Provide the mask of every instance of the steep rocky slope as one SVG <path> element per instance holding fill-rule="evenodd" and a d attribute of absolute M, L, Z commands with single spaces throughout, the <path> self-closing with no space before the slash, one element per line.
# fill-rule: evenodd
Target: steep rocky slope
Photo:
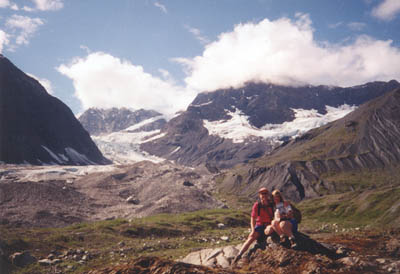
<path fill-rule="evenodd" d="M 24 163 L 35 164 L 66 164 L 73 165 L 104 164 L 111 163 L 101 153 L 91 139 L 89 135 L 84 129 L 68 107 L 58 99 L 48 94 L 38 81 L 28 76 L 16 67 L 4 56 L 0 55 L 0 162 L 20 164 Z"/>
<path fill-rule="evenodd" d="M 164 118 L 162 118 L 161 114 L 155 111 L 141 109 L 136 111 L 125 108 L 118 108 L 104 109 L 90 108 L 83 113 L 79 118 L 79 120 L 83 126 L 89 133 L 89 134 L 94 136 L 112 133 L 126 129 L 143 121 L 157 116 L 160 119 L 156 119 L 150 124 L 146 124 L 146 127 L 136 129 L 136 131 L 150 131 L 161 128 L 166 122 Z"/>
<path fill-rule="evenodd" d="M 272 131 L 290 121 L 294 121 L 297 112 L 314 109 L 316 116 L 327 114 L 327 105 L 336 108 L 345 104 L 357 106 L 400 86 L 398 82 L 393 80 L 389 82 L 375 82 L 348 88 L 320 86 L 288 87 L 257 83 L 250 83 L 242 88 L 221 90 L 213 92 L 199 94 L 185 112 L 172 119 L 162 130 L 162 137 L 143 144 L 141 148 L 154 155 L 168 159 L 187 165 L 196 165 L 204 163 L 224 168 L 256 158 L 268 153 L 281 141 L 290 139 L 298 131 L 294 130 L 277 136 L 268 137 L 269 133 L 261 134 L 260 132 Z M 256 135 L 239 133 L 240 137 L 228 135 L 235 131 L 227 122 L 236 118 L 240 126 L 246 125 L 246 130 L 257 133 Z M 225 128 L 214 131 L 211 127 L 217 128 L 225 123 Z"/>
<path fill-rule="evenodd" d="M 241 166 L 221 176 L 221 189 L 238 194 L 253 195 L 260 186 L 266 186 L 271 189 L 276 188 L 283 190 L 286 196 L 295 201 L 319 196 L 324 194 L 352 190 L 361 187 L 364 182 L 366 186 L 383 186 L 391 184 L 399 184 L 398 180 L 393 181 L 397 173 L 400 160 L 400 89 L 396 89 L 363 105 L 353 112 L 339 120 L 310 131 L 298 138 L 279 147 L 268 156 L 259 159 L 246 166 Z M 383 180 L 371 181 L 377 179 L 372 177 L 361 177 L 361 182 L 342 186 L 337 176 L 353 176 L 358 173 L 371 174 L 371 172 L 378 173 Z M 346 182 L 346 178 L 341 181 Z"/>

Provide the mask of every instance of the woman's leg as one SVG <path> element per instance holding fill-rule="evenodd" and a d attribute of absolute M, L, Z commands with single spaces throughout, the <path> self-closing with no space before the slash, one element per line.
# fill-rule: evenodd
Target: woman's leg
<path fill-rule="evenodd" d="M 272 227 L 279 236 L 283 235 L 284 233 L 280 226 L 280 222 L 276 220 L 273 220 L 271 224 Z"/>
<path fill-rule="evenodd" d="M 290 238 L 293 238 L 292 225 L 289 221 L 283 221 L 279 223 L 279 227 L 280 227 L 284 235 L 285 235 Z"/>
<path fill-rule="evenodd" d="M 273 224 L 269 225 L 268 225 L 264 231 L 264 234 L 267 236 L 272 235 L 272 234 L 275 230 L 272 225 Z"/>

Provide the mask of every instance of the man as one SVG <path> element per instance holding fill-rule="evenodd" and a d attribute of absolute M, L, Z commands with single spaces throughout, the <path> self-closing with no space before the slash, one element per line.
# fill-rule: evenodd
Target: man
<path fill-rule="evenodd" d="M 247 250 L 254 241 L 261 238 L 265 241 L 266 235 L 272 234 L 273 230 L 270 225 L 274 215 L 273 205 L 269 197 L 270 197 L 268 189 L 264 187 L 258 190 L 259 196 L 259 201 L 254 204 L 252 208 L 250 226 L 251 224 L 251 232 L 248 237 L 246 241 L 243 245 L 239 253 L 235 258 L 233 264 L 240 260 L 242 256 Z"/>

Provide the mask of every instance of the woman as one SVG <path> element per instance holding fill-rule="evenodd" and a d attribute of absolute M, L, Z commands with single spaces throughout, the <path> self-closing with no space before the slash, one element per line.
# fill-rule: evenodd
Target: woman
<path fill-rule="evenodd" d="M 294 218 L 292 208 L 289 202 L 284 200 L 279 190 L 274 190 L 272 193 L 274 203 L 276 209 L 274 214 L 274 218 L 271 224 L 273 229 L 280 237 L 282 242 L 286 241 L 285 237 L 288 237 L 292 248 L 298 247 L 297 246 L 296 240 L 294 235 L 297 231 L 298 226 L 297 222 Z"/>
<path fill-rule="evenodd" d="M 247 250 L 253 242 L 263 236 L 265 241 L 265 235 L 270 235 L 273 231 L 270 225 L 273 218 L 273 204 L 271 200 L 270 202 L 269 195 L 269 191 L 265 188 L 261 188 L 258 193 L 259 193 L 259 201 L 254 204 L 252 208 L 250 225 L 251 227 L 251 232 L 248 237 L 246 241 L 243 245 L 239 253 L 235 258 L 233 262 L 236 263 L 242 256 Z"/>

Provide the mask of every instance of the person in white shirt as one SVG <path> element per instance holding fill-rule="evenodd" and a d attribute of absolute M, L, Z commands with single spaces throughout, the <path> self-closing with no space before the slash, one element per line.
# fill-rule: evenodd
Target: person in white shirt
<path fill-rule="evenodd" d="M 297 222 L 294 218 L 292 208 L 289 202 L 284 200 L 279 190 L 273 190 L 272 194 L 275 206 L 274 218 L 271 224 L 272 227 L 275 231 L 280 237 L 281 241 L 282 242 L 286 241 L 286 236 L 289 240 L 292 248 L 298 247 L 293 233 L 297 231 Z"/>

